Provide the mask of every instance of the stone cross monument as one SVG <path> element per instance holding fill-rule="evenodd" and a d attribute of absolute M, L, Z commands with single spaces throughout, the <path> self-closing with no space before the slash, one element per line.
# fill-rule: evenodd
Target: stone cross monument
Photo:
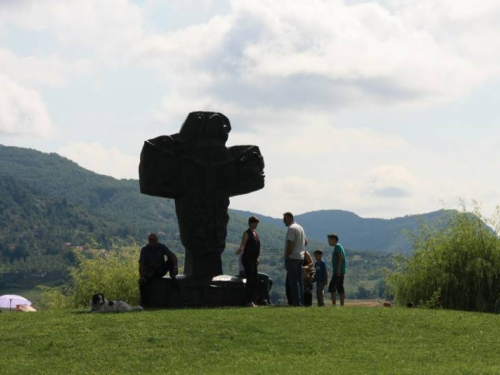
<path fill-rule="evenodd" d="M 180 232 L 181 241 L 185 248 L 185 275 L 198 279 L 208 279 L 223 273 L 221 259 L 221 255 L 226 245 L 229 197 L 255 192 L 264 187 L 264 161 L 258 146 L 241 146 L 225 147 L 231 128 L 229 119 L 221 113 L 207 112 L 192 112 L 188 116 L 181 128 L 179 133 L 168 136 L 162 136 L 146 141 L 142 150 L 139 169 L 141 193 L 154 196 L 174 199 Z"/>

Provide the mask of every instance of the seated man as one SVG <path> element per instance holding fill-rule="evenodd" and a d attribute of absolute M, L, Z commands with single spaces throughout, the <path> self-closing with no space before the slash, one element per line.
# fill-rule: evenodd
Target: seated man
<path fill-rule="evenodd" d="M 141 249 L 139 264 L 139 283 L 141 298 L 141 306 L 146 307 L 150 305 L 149 297 L 150 291 L 148 286 L 154 279 L 160 279 L 169 272 L 172 279 L 178 274 L 178 260 L 174 253 L 169 250 L 166 246 L 158 242 L 158 238 L 156 234 L 152 233 L 149 236 L 149 243 Z M 168 260 L 164 260 L 166 256 Z"/>

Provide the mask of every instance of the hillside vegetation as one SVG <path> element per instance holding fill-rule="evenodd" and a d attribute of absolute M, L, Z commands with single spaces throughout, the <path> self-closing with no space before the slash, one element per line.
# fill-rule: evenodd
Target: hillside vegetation
<path fill-rule="evenodd" d="M 272 308 L 171 310 L 116 314 L 88 314 L 81 312 L 47 312 L 27 314 L 11 313 L 0 313 L 0 324 L 2 328 L 0 366 L 2 374 L 36 373 L 59 374 L 165 373 L 176 374 L 447 374 L 496 374 L 500 372 L 500 358 L 498 354 L 498 338 L 500 334 L 500 321 L 496 315 L 437 310 L 385 308 Z"/>
<path fill-rule="evenodd" d="M 433 228 L 423 227 L 420 235 L 415 238 L 415 253 L 408 259 L 401 257 L 396 271 L 389 279 L 390 284 L 395 293 L 397 301 L 401 304 L 412 301 L 432 307 L 488 312 L 500 312 L 500 240 L 497 234 L 500 229 L 500 213 L 492 221 L 482 217 L 478 208 L 474 209 L 472 213 L 468 213 L 464 207 L 464 212 L 453 215 L 447 225 L 442 228 Z M 484 222 L 489 222 L 492 227 L 485 227 Z"/>
<path fill-rule="evenodd" d="M 39 284 L 56 286 L 69 282 L 68 267 L 77 266 L 77 255 L 92 256 L 106 250 L 133 246 L 137 248 L 143 245 L 149 232 L 158 232 L 162 241 L 178 254 L 182 266 L 184 250 L 179 240 L 179 233 L 173 200 L 152 197 L 140 194 L 137 180 L 119 180 L 91 172 L 60 156 L 22 148 L 0 146 L 0 291 L 15 287 L 31 288 Z M 420 221 L 432 225 L 444 212 L 440 212 L 427 215 L 391 220 L 363 219 L 351 213 L 338 211 L 320 211 L 297 216 L 297 220 L 304 226 L 310 241 L 309 249 L 325 248 L 325 234 L 334 231 L 340 233 L 341 241 L 348 250 L 349 272 L 346 284 L 349 298 L 368 298 L 385 296 L 385 285 L 382 280 L 386 270 L 391 267 L 391 257 L 385 250 L 406 252 L 409 248 L 403 229 L 414 229 Z M 258 215 L 262 219 L 258 230 L 263 246 L 260 270 L 271 275 L 275 282 L 275 298 L 281 298 L 285 274 L 282 261 L 285 228 L 281 220 Z M 238 274 L 238 262 L 234 253 L 247 226 L 248 212 L 230 210 L 230 222 L 228 227 L 227 248 L 223 255 L 224 271 L 228 274 Z M 330 252 L 326 251 L 325 260 L 330 264 Z"/>
<path fill-rule="evenodd" d="M 182 263 L 183 251 L 179 239 L 179 233 L 173 200 L 151 197 L 140 194 L 137 180 L 118 180 L 91 172 L 56 154 L 47 154 L 33 150 L 11 147 L 0 146 L 0 288 L 10 285 L 33 286 L 39 283 L 60 283 L 66 280 L 65 270 L 76 262 L 73 251 L 107 249 L 127 244 L 144 245 L 148 233 L 155 232 L 159 234 L 162 241 L 178 253 Z M 281 247 L 285 229 L 263 224 L 260 229 L 260 235 L 267 248 Z M 231 219 L 228 230 L 228 248 L 235 247 L 247 225 L 245 218 L 230 212 Z"/>

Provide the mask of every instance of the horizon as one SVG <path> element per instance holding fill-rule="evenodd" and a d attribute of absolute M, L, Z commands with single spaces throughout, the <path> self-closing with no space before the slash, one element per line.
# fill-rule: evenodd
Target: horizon
<path fill-rule="evenodd" d="M 363 219 L 393 220 L 408 217 L 431 214 L 442 211 L 453 210 L 449 208 L 441 208 L 437 210 L 417 213 L 408 213 L 401 216 L 389 217 L 385 218 L 385 217 L 364 216 L 348 209 L 336 208 L 324 208 L 316 210 L 302 212 L 300 213 L 294 213 L 295 218 L 296 217 L 312 213 L 323 212 L 343 212 L 353 214 Z M 17 146 L 8 146 L 0 143 L 0 147 L 13 147 L 30 150 L 43 153 L 47 155 L 54 154 L 76 164 L 77 166 L 90 172 L 102 176 L 112 178 L 119 181 L 139 181 L 138 179 L 128 178 L 118 178 L 105 174 L 101 174 L 86 168 L 74 161 L 56 152 L 46 152 L 34 149 L 29 149 Z M 246 212 L 278 220 L 281 218 L 281 215 L 272 216 L 251 210 L 234 207 L 231 203 L 228 209 L 237 211 Z M 154 197 L 158 199 L 167 199 L 169 198 L 164 198 Z"/>
<path fill-rule="evenodd" d="M 136 178 L 142 142 L 160 135 L 176 133 L 189 112 L 201 110 L 223 112 L 234 126 L 227 145 L 252 144 L 259 146 L 266 162 L 266 189 L 231 200 L 234 207 L 276 217 L 286 211 L 309 212 L 328 207 L 339 207 L 365 218 L 389 218 L 459 207 L 459 199 L 481 202 L 486 215 L 492 214 L 500 201 L 498 150 L 500 143 L 500 48 L 496 40 L 500 32 L 500 3 L 491 1 L 474 4 L 467 1 L 427 0 L 416 2 L 393 0 L 286 1 L 200 0 L 84 0 L 56 0 L 48 1 L 22 0 L 0 3 L 0 140 L 2 144 L 58 153 L 89 170 L 117 178 Z"/>

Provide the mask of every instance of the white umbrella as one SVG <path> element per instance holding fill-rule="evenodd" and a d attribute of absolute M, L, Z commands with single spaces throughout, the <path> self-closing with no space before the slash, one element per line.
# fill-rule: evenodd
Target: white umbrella
<path fill-rule="evenodd" d="M 7 308 L 12 309 L 13 306 L 14 308 L 18 305 L 26 305 L 30 306 L 31 302 L 25 298 L 21 296 L 15 295 L 4 295 L 0 296 L 0 308 Z"/>

